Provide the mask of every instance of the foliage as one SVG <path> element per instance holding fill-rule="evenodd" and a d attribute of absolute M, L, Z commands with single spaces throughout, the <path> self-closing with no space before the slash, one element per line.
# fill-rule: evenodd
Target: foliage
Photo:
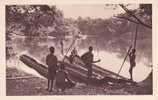
<path fill-rule="evenodd" d="M 76 22 L 78 23 L 78 28 L 80 29 L 81 33 L 86 35 L 89 36 L 87 40 L 85 40 L 85 43 L 91 44 L 90 43 L 94 42 L 93 45 L 96 48 L 100 47 L 98 48 L 101 50 L 105 50 L 105 49 L 110 52 L 116 52 L 122 54 L 119 56 L 123 56 L 126 52 L 130 45 L 131 43 L 132 45 L 134 41 L 134 37 L 136 30 L 136 28 L 137 24 L 119 17 L 124 17 L 129 18 L 135 21 L 138 21 L 135 19 L 127 13 L 123 13 L 118 15 L 113 18 L 107 19 L 102 19 L 96 18 L 98 19 L 85 18 L 79 17 Z M 140 23 L 138 31 L 137 44 L 136 46 L 138 58 L 144 57 L 148 58 L 149 62 L 151 62 L 152 57 L 152 49 L 151 51 L 152 45 L 152 30 Z M 133 14 L 143 21 L 143 23 L 150 25 L 152 24 L 152 22 L 150 18 L 152 18 L 152 9 L 149 10 L 150 7 L 151 9 L 151 5 L 140 5 L 139 9 L 131 10 L 129 11 Z M 95 41 L 98 41 L 99 43 L 96 47 L 95 45 Z M 123 5 L 127 7 L 129 5 Z M 142 6 L 146 8 L 144 8 L 140 7 Z M 119 6 L 115 6 L 113 7 L 117 7 Z M 145 7 L 149 7 L 148 9 Z"/>
<path fill-rule="evenodd" d="M 11 33 L 15 33 L 13 32 L 21 27 L 17 27 L 19 24 L 22 27 L 24 27 L 23 30 L 20 31 L 24 33 L 22 35 L 28 36 L 30 40 L 32 37 L 33 36 L 38 36 L 41 34 L 36 32 L 42 27 L 45 27 L 52 26 L 59 21 L 63 17 L 61 12 L 58 10 L 57 10 L 55 6 L 39 5 L 12 5 L 10 6 L 6 6 L 6 20 L 7 34 Z M 11 27 L 10 28 L 10 29 L 7 28 Z M 12 32 L 11 30 L 12 28 Z"/>
<path fill-rule="evenodd" d="M 80 45 L 79 46 L 84 48 L 92 44 L 95 48 L 99 47 L 100 50 L 107 50 L 110 52 L 116 52 L 121 54 L 121 57 L 126 52 L 130 44 L 132 43 L 134 34 L 135 34 L 136 24 L 134 24 L 139 22 L 139 21 L 130 15 L 128 12 L 120 14 L 114 17 L 115 18 L 103 19 L 99 18 L 95 19 L 91 19 L 90 17 L 84 18 L 80 17 L 76 20 L 72 19 L 67 19 L 63 17 L 63 13 L 54 6 L 40 5 L 13 5 L 9 6 L 6 6 L 6 31 L 7 35 L 5 36 L 9 36 L 12 33 L 19 35 L 25 36 L 26 38 L 26 43 L 28 43 L 33 40 L 36 39 L 37 42 L 37 38 L 33 38 L 35 37 L 42 38 L 48 38 L 48 36 L 55 37 L 56 41 L 61 41 L 65 40 L 65 42 L 73 38 L 67 38 L 65 37 L 70 36 L 72 37 L 77 35 L 80 34 L 88 36 L 88 38 L 84 40 L 82 44 Z M 152 30 L 142 24 L 140 24 L 138 38 L 137 47 L 137 51 L 140 52 L 138 55 L 146 56 L 150 58 L 151 58 L 151 53 L 152 35 L 150 34 Z M 149 25 L 150 27 L 152 24 L 152 5 L 148 4 L 141 4 L 139 8 L 134 10 L 127 9 L 129 5 L 123 5 L 123 7 L 127 8 L 126 10 L 133 14 L 144 23 Z M 108 5 L 109 7 L 113 7 L 116 8 L 121 6 L 119 5 Z M 127 18 L 134 21 L 136 21 L 134 22 L 125 19 L 123 18 Z M 98 44 L 95 42 L 99 41 L 99 43 Z M 148 41 L 147 43 L 145 42 Z"/>

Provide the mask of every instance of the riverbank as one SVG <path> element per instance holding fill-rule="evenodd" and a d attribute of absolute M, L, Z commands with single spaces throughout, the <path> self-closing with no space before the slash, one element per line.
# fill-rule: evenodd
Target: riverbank
<path fill-rule="evenodd" d="M 58 91 L 51 92 L 51 93 L 46 90 L 47 86 L 47 80 L 44 78 L 37 77 L 34 75 L 29 74 L 22 71 L 18 70 L 15 68 L 13 68 L 7 67 L 6 74 L 6 86 L 7 96 L 21 96 L 26 95 L 31 96 L 31 95 L 35 96 L 42 95 L 130 95 L 147 94 L 151 94 L 152 91 L 151 90 L 149 86 L 145 86 L 145 85 L 140 86 L 139 84 L 136 86 L 113 86 L 105 85 L 104 87 L 100 87 L 88 86 L 88 87 L 84 84 L 79 83 L 78 82 L 76 86 L 70 89 L 68 89 L 64 92 L 56 92 Z"/>

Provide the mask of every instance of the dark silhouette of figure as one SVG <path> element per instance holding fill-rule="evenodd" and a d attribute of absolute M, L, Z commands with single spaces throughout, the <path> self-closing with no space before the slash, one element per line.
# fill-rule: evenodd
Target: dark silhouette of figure
<path fill-rule="evenodd" d="M 49 51 L 50 49 L 50 54 L 47 55 L 46 59 L 46 63 L 48 66 L 48 86 L 47 90 L 51 92 L 52 90 L 55 77 L 56 73 L 57 65 L 57 58 L 54 54 L 55 50 L 54 47 L 50 47 Z"/>
<path fill-rule="evenodd" d="M 92 52 L 93 51 L 93 47 L 91 45 L 89 48 L 89 51 L 82 55 L 81 58 L 85 64 L 85 66 L 86 66 L 88 71 L 87 76 L 87 85 L 88 85 L 92 76 L 92 63 L 96 63 L 101 61 L 100 60 L 94 61 L 93 60 L 94 56 Z"/>
<path fill-rule="evenodd" d="M 71 63 L 75 62 L 74 61 L 74 57 L 79 57 L 77 51 L 75 47 L 72 51 L 70 56 L 69 57 L 70 64 Z"/>
<path fill-rule="evenodd" d="M 60 64 L 59 68 L 56 75 L 56 84 L 57 88 L 63 90 L 61 91 L 65 91 L 66 88 L 70 88 L 74 86 L 76 84 L 72 82 L 68 76 L 68 73 L 65 69 L 64 65 L 62 64 Z"/>
<path fill-rule="evenodd" d="M 137 50 L 133 49 L 132 50 L 129 54 L 130 66 L 129 72 L 130 74 L 130 80 L 133 81 L 133 68 L 136 66 L 135 57 L 136 59 L 135 55 L 135 51 Z"/>

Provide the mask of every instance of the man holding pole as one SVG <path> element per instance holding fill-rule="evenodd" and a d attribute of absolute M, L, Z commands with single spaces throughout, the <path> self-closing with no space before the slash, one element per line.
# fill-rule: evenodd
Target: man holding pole
<path fill-rule="evenodd" d="M 129 53 L 130 67 L 129 71 L 130 75 L 130 80 L 133 81 L 133 69 L 136 65 L 135 58 L 135 49 L 132 49 L 131 53 L 130 51 Z"/>

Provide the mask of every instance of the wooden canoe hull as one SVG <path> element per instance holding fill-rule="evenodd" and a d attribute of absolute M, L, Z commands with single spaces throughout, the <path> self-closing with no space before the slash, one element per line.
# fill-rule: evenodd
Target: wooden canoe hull
<path fill-rule="evenodd" d="M 68 74 L 71 80 L 72 79 L 74 81 L 84 83 L 88 82 L 87 81 L 87 71 L 84 70 L 74 66 L 74 65 L 64 62 L 60 62 L 60 61 L 58 62 L 64 64 L 65 68 L 68 72 L 70 74 Z M 26 55 L 22 55 L 21 57 L 20 55 L 20 60 L 29 67 L 32 68 L 38 72 L 38 73 L 46 78 L 48 78 L 48 68 L 45 66 L 37 62 L 37 61 L 30 57 Z M 100 80 L 94 77 L 91 79 L 91 85 L 99 85 Z"/>
<path fill-rule="evenodd" d="M 120 75 L 118 75 L 118 74 L 111 71 L 105 69 L 101 67 L 94 64 L 92 64 L 93 74 L 99 75 L 97 76 L 102 78 L 107 77 L 111 77 L 119 79 L 129 80 L 128 79 Z M 86 69 L 87 71 L 85 64 L 83 62 L 80 57 L 76 56 L 74 58 L 74 63 L 72 63 L 76 66 L 79 65 L 81 67 Z M 69 57 L 65 57 L 68 59 L 69 61 Z"/>
<path fill-rule="evenodd" d="M 118 76 L 120 79 L 115 79 L 117 78 L 110 77 L 110 75 L 117 76 L 117 75 L 112 72 L 104 70 L 98 66 L 94 65 L 96 66 L 93 65 L 93 72 L 94 70 L 92 77 L 92 78 L 89 83 L 92 85 L 99 86 L 100 86 L 106 82 L 111 82 L 115 83 L 122 82 L 127 83 L 125 82 L 130 82 L 130 81 L 126 79 L 121 76 Z M 67 70 L 69 74 L 68 74 L 70 79 L 77 82 L 83 83 L 87 83 L 87 68 L 86 70 L 85 66 L 81 66 L 76 64 L 72 64 L 67 61 L 63 62 L 59 61 L 59 64 L 63 64 L 64 65 L 66 70 Z M 48 68 L 44 65 L 41 64 L 34 59 L 26 55 L 21 55 L 20 58 L 21 61 L 29 67 L 34 69 L 35 70 L 41 75 L 46 78 L 48 77 Z M 104 73 L 102 74 L 99 73 Z"/>

